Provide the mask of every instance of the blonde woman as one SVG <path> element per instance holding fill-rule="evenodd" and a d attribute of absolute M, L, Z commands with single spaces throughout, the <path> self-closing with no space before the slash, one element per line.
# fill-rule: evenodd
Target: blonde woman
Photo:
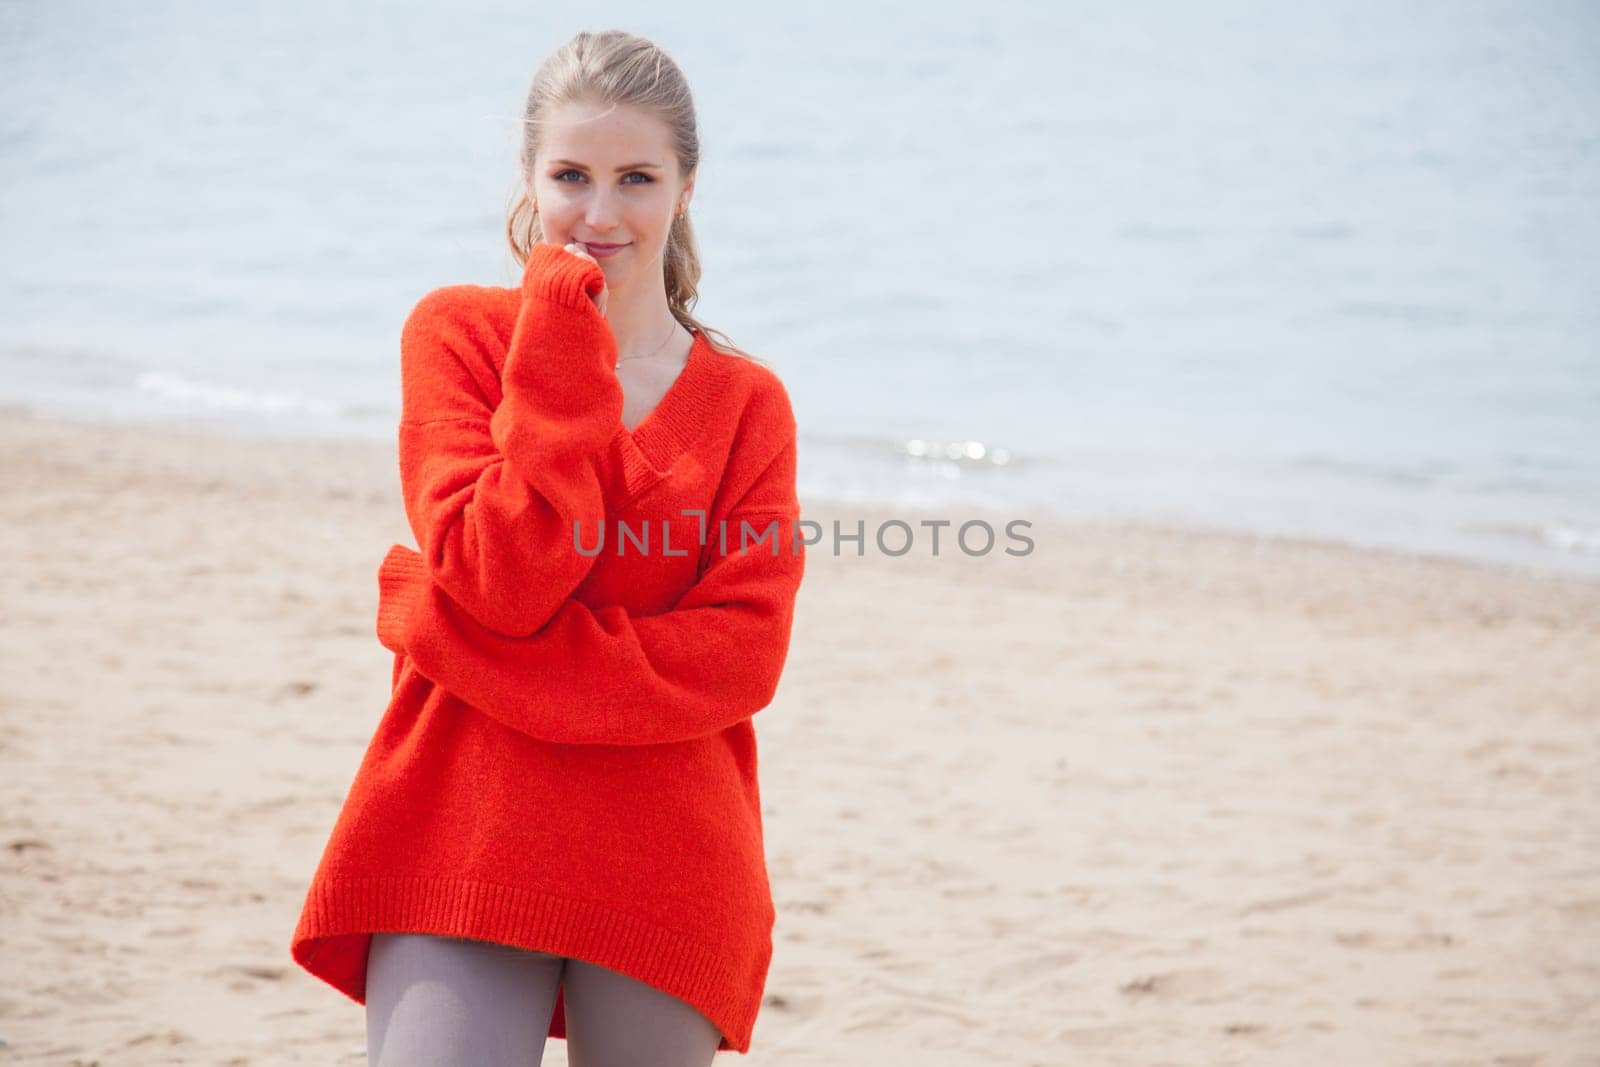
<path fill-rule="evenodd" d="M 449 284 L 422 297 L 401 330 L 400 488 L 419 549 L 393 545 L 379 569 L 378 638 L 395 653 L 392 691 L 314 876 L 290 948 L 297 963 L 366 1007 L 369 1061 L 387 1067 L 538 1064 L 548 1036 L 566 1039 L 576 1067 L 708 1064 L 717 1050 L 748 1051 L 771 957 L 775 914 L 765 867 L 753 716 L 772 701 L 785 660 L 805 560 L 795 483 L 797 430 L 786 389 L 771 369 L 725 341 L 691 315 L 700 269 L 688 212 L 700 155 L 693 104 L 680 68 L 649 40 L 618 31 L 578 34 L 539 67 L 526 104 L 520 187 L 507 232 L 524 274 L 515 288 Z"/>

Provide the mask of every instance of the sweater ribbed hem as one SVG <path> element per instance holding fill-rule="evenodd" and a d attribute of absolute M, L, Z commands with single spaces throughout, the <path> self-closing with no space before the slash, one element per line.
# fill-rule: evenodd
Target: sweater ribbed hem
<path fill-rule="evenodd" d="M 397 543 L 389 548 L 380 564 L 378 575 L 380 598 L 376 627 L 379 640 L 384 647 L 398 653 L 405 650 L 406 622 L 426 586 L 420 579 L 429 576 L 425 563 L 420 555 Z"/>
<path fill-rule="evenodd" d="M 576 309 L 589 308 L 599 317 L 599 310 L 593 304 L 590 294 L 599 292 L 605 285 L 604 272 L 598 265 L 566 251 L 563 247 L 540 241 L 531 247 L 524 263 L 523 290 L 530 294 Z"/>
<path fill-rule="evenodd" d="M 301 967 L 364 1006 L 368 949 L 373 932 L 401 932 L 472 938 L 578 958 L 624 973 L 690 1003 L 720 1029 L 722 1036 L 718 1049 L 748 1053 L 770 954 L 762 960 L 759 987 L 740 997 L 738 991 L 749 986 L 749 970 L 693 940 L 601 904 L 484 881 L 436 876 L 371 875 L 314 880 L 290 946 L 292 956 Z M 565 1038 L 564 1010 L 556 1011 L 549 1036 Z"/>

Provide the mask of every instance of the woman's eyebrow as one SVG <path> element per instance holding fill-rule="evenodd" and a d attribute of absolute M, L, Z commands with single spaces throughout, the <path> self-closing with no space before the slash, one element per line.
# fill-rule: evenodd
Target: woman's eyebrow
<path fill-rule="evenodd" d="M 639 169 L 662 169 L 660 164 L 649 162 L 637 162 L 617 167 L 615 171 L 619 173 Z M 580 169 L 588 169 L 585 165 L 574 161 L 562 159 L 552 160 L 552 165 L 568 166 Z"/>

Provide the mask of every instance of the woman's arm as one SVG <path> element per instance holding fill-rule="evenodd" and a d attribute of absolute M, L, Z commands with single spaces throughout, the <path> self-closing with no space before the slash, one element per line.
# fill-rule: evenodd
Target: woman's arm
<path fill-rule="evenodd" d="M 426 294 L 406 319 L 401 340 L 403 410 L 399 430 L 399 466 L 404 507 L 430 576 L 468 615 L 495 631 L 518 636 L 536 632 L 589 573 L 597 557 L 577 552 L 573 523 L 582 523 L 587 544 L 607 514 L 606 452 L 621 445 L 623 393 L 614 373 L 615 337 L 588 295 L 605 284 L 599 266 L 552 244 L 538 243 L 530 250 L 521 285 L 521 305 L 497 384 L 480 335 L 490 327 L 466 297 L 470 287 L 450 286 Z"/>
<path fill-rule="evenodd" d="M 794 498 L 795 448 L 792 438 L 726 520 L 726 555 L 715 526 L 707 534 L 717 556 L 670 612 L 634 617 L 619 605 L 594 609 L 568 598 L 535 635 L 515 639 L 486 629 L 461 610 L 429 577 L 415 552 L 396 544 L 380 569 L 379 636 L 385 645 L 408 656 L 418 671 L 461 699 L 516 730 L 553 743 L 638 745 L 679 742 L 715 733 L 751 716 L 771 703 L 787 656 L 796 596 L 804 571 L 804 546 L 798 539 L 799 507 Z"/>

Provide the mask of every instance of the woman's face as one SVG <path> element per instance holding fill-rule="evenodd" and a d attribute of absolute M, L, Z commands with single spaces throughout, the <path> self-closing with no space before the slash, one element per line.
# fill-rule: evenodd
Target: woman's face
<path fill-rule="evenodd" d="M 687 206 L 693 188 L 693 176 L 681 182 L 666 123 L 654 115 L 632 107 L 612 107 L 576 101 L 556 108 L 548 119 L 529 188 L 538 209 L 544 241 L 561 246 L 576 240 L 586 246 L 605 272 L 608 289 L 626 289 L 646 280 L 662 284 L 662 262 L 670 227 L 680 206 Z M 608 255 L 603 245 L 623 246 Z"/>

